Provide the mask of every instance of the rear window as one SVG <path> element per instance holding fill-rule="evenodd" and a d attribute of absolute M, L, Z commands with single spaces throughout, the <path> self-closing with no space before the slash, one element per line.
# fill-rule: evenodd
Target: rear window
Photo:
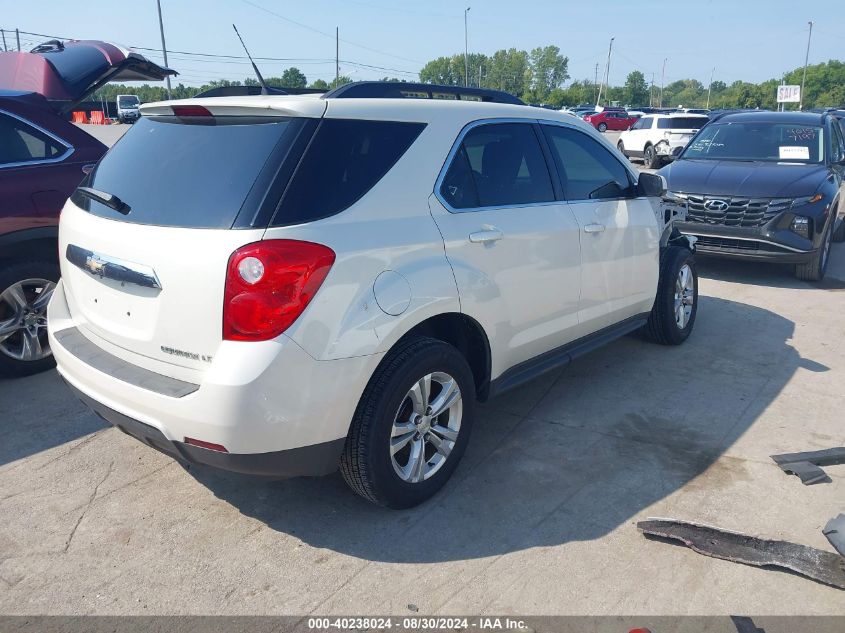
<path fill-rule="evenodd" d="M 311 221 L 336 214 L 351 206 L 377 184 L 407 150 L 425 127 L 423 123 L 333 119 L 323 119 L 320 124 L 285 193 L 278 211 L 271 223 L 274 227 Z"/>
<path fill-rule="evenodd" d="M 667 117 L 658 119 L 658 129 L 700 129 L 709 120 L 705 117 Z"/>
<path fill-rule="evenodd" d="M 131 209 L 126 216 L 98 202 L 75 193 L 72 201 L 94 215 L 133 223 L 163 226 L 201 228 L 228 228 L 232 227 L 262 169 L 275 149 L 290 146 L 297 120 L 288 118 L 216 117 L 213 125 L 187 124 L 173 117 L 142 117 L 104 157 L 85 184 L 90 187 L 116 196 Z"/>

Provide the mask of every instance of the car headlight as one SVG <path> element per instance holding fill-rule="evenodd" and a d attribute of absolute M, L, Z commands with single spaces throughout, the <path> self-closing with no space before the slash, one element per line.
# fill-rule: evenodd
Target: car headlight
<path fill-rule="evenodd" d="M 803 216 L 795 216 L 792 221 L 790 228 L 796 234 L 806 239 L 810 239 L 810 218 Z"/>
<path fill-rule="evenodd" d="M 667 191 L 664 195 L 664 199 L 668 201 L 685 202 L 689 199 L 687 195 L 679 192 Z"/>
<path fill-rule="evenodd" d="M 817 193 L 816 195 L 800 197 L 793 199 L 792 208 L 797 207 L 815 203 L 821 201 L 823 198 L 822 194 Z"/>

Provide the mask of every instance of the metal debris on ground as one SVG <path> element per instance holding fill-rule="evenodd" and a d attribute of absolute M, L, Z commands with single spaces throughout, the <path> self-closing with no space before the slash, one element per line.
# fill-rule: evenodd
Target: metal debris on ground
<path fill-rule="evenodd" d="M 705 525 L 669 519 L 649 519 L 637 523 L 637 528 L 646 535 L 679 541 L 700 554 L 747 565 L 762 567 L 772 566 L 789 570 L 821 583 L 845 590 L 845 558 L 833 553 L 790 542 L 762 539 Z"/>
<path fill-rule="evenodd" d="M 833 518 L 828 522 L 823 530 L 823 533 L 834 548 L 845 558 L 845 514 L 841 514 L 837 517 Z"/>
<path fill-rule="evenodd" d="M 838 465 L 845 464 L 845 447 L 837 447 L 824 450 L 772 455 L 771 457 L 784 472 L 797 475 L 805 485 L 809 485 L 821 482 L 829 482 L 830 478 L 820 466 Z"/>

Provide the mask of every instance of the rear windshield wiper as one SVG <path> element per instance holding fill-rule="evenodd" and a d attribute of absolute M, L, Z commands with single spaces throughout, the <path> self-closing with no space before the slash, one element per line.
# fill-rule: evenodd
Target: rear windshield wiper
<path fill-rule="evenodd" d="M 120 198 L 115 195 L 89 187 L 81 186 L 76 188 L 76 191 L 86 197 L 96 201 L 124 215 L 128 215 L 131 210 L 130 206 L 123 202 Z"/>

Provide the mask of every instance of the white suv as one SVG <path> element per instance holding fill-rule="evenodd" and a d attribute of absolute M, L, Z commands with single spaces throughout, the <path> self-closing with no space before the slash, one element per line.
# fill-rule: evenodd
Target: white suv
<path fill-rule="evenodd" d="M 703 115 L 679 113 L 655 114 L 643 116 L 631 128 L 620 135 L 617 147 L 625 156 L 641 158 L 646 168 L 657 169 L 683 149 L 695 133 L 708 122 L 709 118 Z"/>
<path fill-rule="evenodd" d="M 594 129 L 564 114 L 519 105 L 462 100 L 358 98 L 352 88 L 324 96 L 262 96 L 203 99 L 143 105 L 141 120 L 111 149 L 63 209 L 60 228 L 61 279 L 49 307 L 49 336 L 61 376 L 94 411 L 122 430 L 177 459 L 245 473 L 281 476 L 328 474 L 339 466 L 352 489 L 375 503 L 397 508 L 415 505 L 434 494 L 452 474 L 466 448 L 475 415 L 475 404 L 564 364 L 603 343 L 636 330 L 663 344 L 681 344 L 693 327 L 698 297 L 692 243 L 675 231 L 658 201 L 666 182 L 658 175 L 639 175 Z"/>

